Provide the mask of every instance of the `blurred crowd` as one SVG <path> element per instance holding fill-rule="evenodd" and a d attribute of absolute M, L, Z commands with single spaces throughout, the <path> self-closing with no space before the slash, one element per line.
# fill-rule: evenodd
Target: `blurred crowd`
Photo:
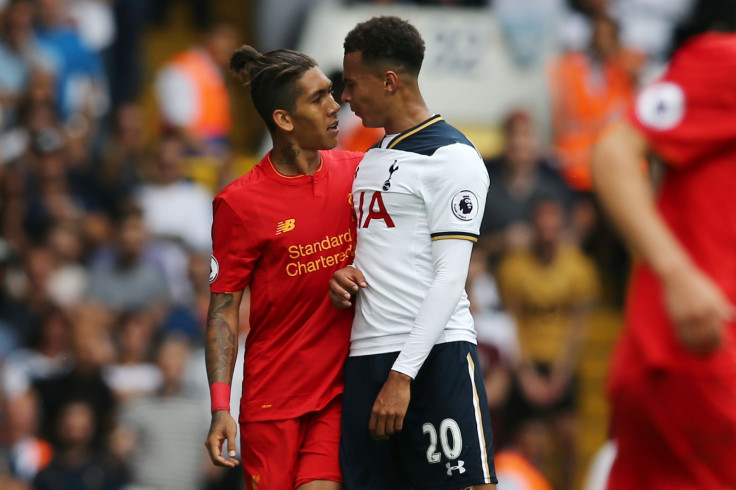
<path fill-rule="evenodd" d="M 239 488 L 240 470 L 226 471 L 210 465 L 203 444 L 210 414 L 203 350 L 209 272 L 211 204 L 214 194 L 233 178 L 233 97 L 225 76 L 229 55 L 244 40 L 268 50 L 270 38 L 243 39 L 236 27 L 215 18 L 212 1 L 189 1 L 197 44 L 183 48 L 152 74 L 157 113 L 156 134 L 145 135 L 142 109 L 145 33 L 165 25 L 170 2 L 138 0 L 0 0 L 0 487 L 10 489 Z M 468 282 L 482 352 L 497 449 L 511 448 L 558 489 L 574 488 L 577 370 L 584 333 L 596 306 L 621 307 L 629 256 L 601 216 L 591 188 L 588 170 L 591 146 L 603 129 L 627 108 L 643 76 L 666 57 L 668 33 L 689 2 L 685 0 L 465 0 L 373 2 L 488 8 L 506 22 L 512 36 L 519 7 L 552 6 L 565 13 L 568 42 L 548 67 L 551 134 L 541 134 L 534 116 L 519 108 L 497 123 L 504 137 L 501 152 L 486 159 L 492 183 Z M 260 1 L 253 10 L 254 18 L 267 15 L 277 2 Z M 343 147 L 365 144 L 353 131 L 344 131 Z M 316 1 L 287 2 L 296 9 Z"/>

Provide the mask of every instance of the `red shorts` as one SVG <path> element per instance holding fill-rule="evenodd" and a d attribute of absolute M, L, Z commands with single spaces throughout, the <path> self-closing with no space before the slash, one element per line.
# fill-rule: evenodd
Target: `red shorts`
<path fill-rule="evenodd" d="M 736 378 L 719 374 L 692 373 L 650 369 L 630 358 L 629 365 L 618 363 L 619 369 L 614 370 L 609 388 L 612 402 L 612 427 L 618 450 L 609 480 L 608 490 L 651 489 L 684 490 L 720 490 L 736 488 Z"/>
<path fill-rule="evenodd" d="M 342 409 L 342 396 L 338 396 L 320 411 L 309 413 L 295 419 L 259 422 L 240 423 L 242 465 L 247 490 L 278 490 L 293 489 L 310 481 L 323 480 L 343 482 L 339 461 L 340 428 Z"/>

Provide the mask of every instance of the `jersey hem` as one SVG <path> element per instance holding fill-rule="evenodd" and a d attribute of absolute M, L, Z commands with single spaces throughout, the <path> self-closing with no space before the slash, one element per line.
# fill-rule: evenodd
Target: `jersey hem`
<path fill-rule="evenodd" d="M 409 332 L 408 334 L 392 336 L 391 342 L 383 345 L 375 345 L 377 338 L 370 338 L 351 342 L 349 357 L 353 357 L 396 352 L 400 352 L 404 346 L 409 337 Z M 473 333 L 466 331 L 447 332 L 446 330 L 435 343 L 435 345 L 451 342 L 469 342 L 477 346 L 477 341 L 476 337 Z"/>

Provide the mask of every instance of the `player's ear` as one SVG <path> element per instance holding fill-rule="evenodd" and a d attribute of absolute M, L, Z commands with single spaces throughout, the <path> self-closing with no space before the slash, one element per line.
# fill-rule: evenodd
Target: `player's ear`
<path fill-rule="evenodd" d="M 293 120 L 289 112 L 282 109 L 278 109 L 274 111 L 272 115 L 274 122 L 278 128 L 285 132 L 289 132 L 293 131 L 294 127 Z"/>
<path fill-rule="evenodd" d="M 389 70 L 384 73 L 384 91 L 389 94 L 393 93 L 398 89 L 399 85 L 399 79 L 397 73 L 393 71 Z"/>

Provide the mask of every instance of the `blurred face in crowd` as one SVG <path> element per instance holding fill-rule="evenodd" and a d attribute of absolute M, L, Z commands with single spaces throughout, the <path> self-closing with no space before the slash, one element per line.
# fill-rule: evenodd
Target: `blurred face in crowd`
<path fill-rule="evenodd" d="M 164 185 L 174 183 L 182 178 L 182 168 L 184 156 L 184 148 L 182 143 L 176 138 L 167 138 L 162 141 L 158 150 L 157 157 L 157 162 L 156 169 L 158 182 Z"/>
<path fill-rule="evenodd" d="M 43 27 L 49 28 L 60 24 L 64 22 L 67 16 L 65 0 L 35 0 L 36 9 L 36 13 L 38 20 Z"/>
<path fill-rule="evenodd" d="M 614 20 L 608 17 L 602 16 L 598 16 L 593 19 L 593 28 L 591 41 L 593 53 L 600 59 L 604 60 L 608 59 L 615 55 L 619 52 L 620 46 L 618 35 L 618 27 Z"/>
<path fill-rule="evenodd" d="M 230 59 L 233 53 L 238 47 L 240 40 L 237 30 L 226 24 L 221 24 L 213 28 L 213 29 L 208 35 L 205 41 L 206 48 L 213 60 L 217 65 L 226 70 L 229 66 Z"/>
<path fill-rule="evenodd" d="M 87 444 L 91 441 L 94 434 L 95 426 L 95 415 L 92 408 L 88 403 L 81 402 L 73 402 L 66 406 L 59 415 L 58 424 L 58 431 L 60 439 L 65 446 L 83 446 Z"/>
<path fill-rule="evenodd" d="M 527 116 L 512 116 L 507 124 L 506 131 L 506 157 L 509 163 L 516 167 L 527 168 L 533 166 L 537 161 L 536 134 L 532 120 Z"/>
<path fill-rule="evenodd" d="M 50 276 L 57 268 L 57 263 L 54 255 L 51 250 L 45 247 L 34 247 L 27 251 L 25 257 L 25 268 L 29 284 L 29 289 L 37 291 L 45 291 Z"/>
<path fill-rule="evenodd" d="M 148 237 L 144 221 L 142 216 L 134 215 L 130 215 L 125 218 L 120 225 L 119 231 L 118 244 L 121 257 L 123 261 L 133 261 L 138 258 Z"/>
<path fill-rule="evenodd" d="M 158 364 L 164 379 L 164 384 L 173 387 L 177 387 L 181 384 L 190 355 L 190 348 L 188 343 L 182 339 L 170 339 L 163 342 L 160 348 L 157 356 Z"/>
<path fill-rule="evenodd" d="M 355 51 L 345 54 L 343 61 L 343 78 L 345 86 L 341 98 L 343 102 L 349 103 L 351 110 L 361 119 L 365 127 L 374 128 L 383 127 L 387 118 L 389 100 L 386 96 L 383 74 L 381 70 L 374 66 L 363 63 L 361 51 Z"/>
<path fill-rule="evenodd" d="M 556 243 L 561 239 L 565 218 L 564 209 L 561 203 L 553 200 L 547 200 L 537 204 L 532 215 L 532 223 L 535 233 L 536 241 L 541 244 L 552 244 Z"/>
<path fill-rule="evenodd" d="M 292 130 L 290 134 L 299 148 L 307 150 L 316 150 L 333 148 L 337 145 L 338 131 L 338 117 L 339 105 L 331 95 L 331 83 L 328 77 L 317 67 L 313 67 L 305 72 L 298 81 L 300 94 L 296 100 L 294 111 L 289 113 Z"/>
<path fill-rule="evenodd" d="M 149 349 L 154 327 L 149 316 L 142 314 L 131 314 L 124 321 L 120 335 L 120 358 L 121 362 L 141 362 L 145 360 Z"/>
<path fill-rule="evenodd" d="M 134 151 L 139 149 L 143 146 L 141 111 L 137 106 L 130 104 L 122 107 L 118 110 L 116 131 L 119 143 L 126 149 Z"/>
<path fill-rule="evenodd" d="M 34 393 L 30 390 L 25 393 L 7 400 L 5 424 L 8 432 L 8 437 L 11 442 L 16 442 L 27 436 L 34 435 L 37 431 L 39 419 L 38 406 L 38 401 Z"/>
<path fill-rule="evenodd" d="M 31 2 L 28 0 L 16 0 L 9 5 L 5 13 L 5 24 L 4 28 L 7 39 L 12 47 L 16 49 L 22 48 L 25 44 L 31 32 L 33 11 Z"/>

